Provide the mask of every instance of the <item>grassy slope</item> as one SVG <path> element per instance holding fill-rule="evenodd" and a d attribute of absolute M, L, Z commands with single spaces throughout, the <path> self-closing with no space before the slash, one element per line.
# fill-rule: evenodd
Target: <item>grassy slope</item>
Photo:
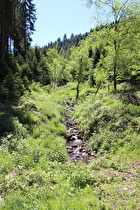
<path fill-rule="evenodd" d="M 31 88 L 31 92 L 24 95 L 20 102 L 18 107 L 12 107 L 10 123 L 11 127 L 14 131 L 1 139 L 0 155 L 1 165 L 1 198 L 0 196 L 1 205 L 0 209 L 47 209 L 51 210 L 68 209 L 72 210 L 87 209 L 136 209 L 140 208 L 138 200 L 140 196 L 139 191 L 138 173 L 140 164 L 139 152 L 139 117 L 140 109 L 137 103 L 137 98 L 130 94 L 130 90 L 124 93 L 122 89 L 115 95 L 106 91 L 100 91 L 96 98 L 94 94 L 95 90 L 84 86 L 81 89 L 79 102 L 75 107 L 74 116 L 79 124 L 84 133 L 85 138 L 89 140 L 87 143 L 89 147 L 97 152 L 97 157 L 93 163 L 86 165 L 83 163 L 75 163 L 69 162 L 65 147 L 65 140 L 66 130 L 62 117 L 65 113 L 65 103 L 69 97 L 74 99 L 75 95 L 74 85 L 66 86 L 50 92 L 49 87 L 41 88 L 35 84 Z M 134 94 L 138 97 L 139 92 L 135 90 Z M 4 116 L 9 116 L 5 110 Z M 2 111 L 0 117 L 4 117 Z"/>

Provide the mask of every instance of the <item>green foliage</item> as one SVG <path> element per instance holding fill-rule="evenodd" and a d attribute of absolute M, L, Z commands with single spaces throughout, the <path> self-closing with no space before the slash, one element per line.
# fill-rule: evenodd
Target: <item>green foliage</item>
<path fill-rule="evenodd" d="M 101 90 L 95 97 L 96 88 L 89 88 L 87 84 L 81 86 L 81 90 L 78 103 L 75 107 L 75 118 L 84 132 L 85 136 L 89 136 L 88 141 L 89 147 L 98 151 L 95 158 L 92 163 L 86 165 L 82 162 L 74 163 L 69 161 L 65 146 L 65 142 L 66 130 L 62 116 L 64 116 L 66 111 L 65 104 L 69 97 L 75 100 L 75 83 L 69 83 L 65 86 L 57 88 L 54 90 L 48 86 L 42 88 L 40 84 L 33 83 L 20 100 L 18 106 L 11 107 L 13 116 L 10 118 L 13 126 L 13 132 L 10 132 L 2 138 L 0 150 L 1 170 L 0 176 L 1 186 L 0 209 L 74 209 L 72 210 L 87 209 L 132 209 L 139 208 L 139 185 L 138 181 L 139 151 L 138 131 L 139 121 L 139 106 L 132 102 L 133 96 L 131 100 L 124 100 L 123 95 L 124 91 L 122 86 L 116 95 L 109 93 L 105 90 Z M 133 93 L 137 98 L 140 93 L 133 90 Z M 124 98 L 128 97 L 128 93 Z"/>
<path fill-rule="evenodd" d="M 10 107 L 8 107 L 4 104 L 0 103 L 0 135 L 3 136 L 5 132 L 10 132 L 12 131 L 14 126 L 13 125 L 13 124 L 10 111 L 9 108 Z"/>
<path fill-rule="evenodd" d="M 132 150 L 137 150 L 139 144 L 136 139 L 138 139 L 139 131 L 138 132 L 139 119 L 138 114 L 139 116 L 139 106 L 133 104 L 132 100 L 127 105 L 119 100 L 119 94 L 115 96 L 107 94 L 104 90 L 95 100 L 92 95 L 87 97 L 87 100 L 84 100 L 84 102 L 77 106 L 75 110 L 75 116 L 79 123 L 80 127 L 84 132 L 85 138 L 89 140 L 89 147 L 93 150 L 97 151 L 101 149 L 105 151 L 109 151 L 116 152 L 120 147 L 124 147 L 129 152 L 129 145 Z M 133 141 L 137 144 L 132 149 Z M 131 139 L 129 138 L 131 135 Z"/>
<path fill-rule="evenodd" d="M 89 64 L 89 60 L 86 52 L 83 50 L 79 48 L 73 48 L 71 56 L 71 59 L 67 66 L 67 67 L 69 71 L 72 76 L 73 81 L 77 82 L 76 83 L 76 101 L 79 97 L 80 87 L 80 84 L 86 80 L 88 74 Z"/>
<path fill-rule="evenodd" d="M 93 33 L 96 43 L 104 43 L 104 47 L 106 54 L 103 59 L 100 59 L 101 66 L 105 72 L 108 71 L 108 79 L 112 77 L 114 85 L 114 91 L 117 87 L 117 80 L 121 78 L 122 79 L 132 81 L 131 79 L 133 66 L 136 67 L 135 71 L 137 71 L 137 64 L 136 64 L 139 59 L 135 59 L 139 50 L 136 46 L 139 41 L 138 37 L 139 33 L 135 22 L 139 23 L 139 2 L 135 2 L 130 0 L 128 1 L 112 1 L 114 0 L 108 1 L 93 0 L 87 1 L 90 6 L 94 5 L 99 12 L 103 10 L 104 16 L 107 15 L 106 19 L 112 20 L 113 24 L 106 25 L 103 29 L 99 30 L 97 33 Z"/>
<path fill-rule="evenodd" d="M 84 188 L 88 185 L 94 185 L 94 184 L 96 181 L 95 177 L 94 179 L 92 172 L 91 174 L 91 170 L 82 170 L 81 167 L 83 167 L 79 165 L 79 166 L 73 173 L 70 178 L 70 182 L 72 186 L 79 188 Z"/>
<path fill-rule="evenodd" d="M 13 170 L 14 166 L 13 163 L 13 159 L 11 155 L 6 148 L 1 148 L 0 151 L 0 173 L 5 173 L 6 171 L 6 173 L 12 170 Z"/>
<path fill-rule="evenodd" d="M 48 49 L 47 56 L 47 61 L 50 72 L 50 78 L 52 87 L 55 87 L 56 85 L 60 86 L 58 85 L 63 85 L 68 81 L 70 76 L 68 72 L 67 73 L 66 68 L 67 60 L 62 57 L 58 54 L 58 51 L 54 49 L 50 49 L 49 51 Z"/>
<path fill-rule="evenodd" d="M 69 58 L 71 54 L 71 49 L 72 47 L 76 47 L 80 45 L 80 41 L 85 39 L 89 33 L 84 33 L 86 34 L 81 35 L 83 34 L 79 34 L 77 35 L 71 34 L 70 38 L 67 38 L 66 34 L 65 33 L 64 38 L 62 41 L 59 37 L 57 40 L 57 41 L 49 43 L 48 44 L 46 47 L 45 45 L 43 51 L 49 51 L 51 49 L 56 49 L 58 51 L 59 55 L 63 56 L 64 58 L 69 59 Z"/>
<path fill-rule="evenodd" d="M 0 70 L 1 74 L 0 77 L 1 77 L 0 81 L 0 85 L 1 91 L 0 96 L 1 102 L 8 102 L 10 103 L 18 101 L 19 97 L 23 94 L 24 88 L 24 86 L 20 77 L 20 74 L 17 63 L 16 64 L 14 60 L 11 56 L 7 62 L 5 61 L 0 60 Z"/>
<path fill-rule="evenodd" d="M 57 149 L 58 150 L 56 150 L 50 149 L 52 150 L 48 150 L 47 155 L 48 162 L 49 161 L 55 162 L 53 161 L 62 162 L 62 163 L 65 162 L 67 160 L 67 156 L 66 152 L 61 153 L 63 152 L 62 151 Z"/>
<path fill-rule="evenodd" d="M 35 29 L 34 30 L 34 25 L 36 18 L 35 10 L 35 6 L 32 2 L 32 0 L 27 0 L 26 2 L 22 1 L 19 1 L 14 0 L 10 1 L 2 1 L 1 4 L 0 29 L 1 27 L 0 40 L 1 40 L 0 45 L 0 58 L 7 60 L 7 58 L 9 55 L 16 55 L 19 53 L 24 55 L 24 59 L 28 48 L 30 45 L 31 39 L 30 35 L 32 34 Z"/>

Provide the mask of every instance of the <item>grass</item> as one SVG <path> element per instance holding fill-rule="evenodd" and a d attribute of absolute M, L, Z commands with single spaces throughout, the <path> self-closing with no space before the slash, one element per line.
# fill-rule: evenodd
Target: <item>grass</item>
<path fill-rule="evenodd" d="M 65 103 L 69 98 L 75 99 L 75 85 L 71 83 L 66 86 L 52 90 L 48 87 L 43 88 L 36 84 L 32 84 L 29 92 L 26 92 L 19 102 L 18 106 L 11 107 L 10 111 L 5 109 L 2 104 L 1 115 L 10 116 L 11 130 L 7 130 L 5 134 L 1 136 L 0 156 L 1 163 L 0 184 L 1 188 L 0 203 L 0 209 L 13 210 L 25 209 L 48 210 L 58 210 L 62 209 L 67 210 L 89 210 L 119 210 L 117 209 L 128 210 L 139 209 L 140 186 L 138 177 L 140 164 L 139 151 L 139 106 L 121 96 L 123 88 L 120 87 L 121 92 L 115 94 L 106 90 L 102 90 L 95 96 L 95 90 L 84 85 L 80 89 L 80 99 L 76 105 L 73 114 L 83 132 L 89 148 L 96 151 L 96 158 L 92 163 L 87 165 L 81 162 L 75 163 L 69 161 L 65 146 L 66 127 L 64 125 L 64 116 L 66 112 Z M 135 93 L 134 89 L 132 94 L 139 95 L 139 90 Z"/>
<path fill-rule="evenodd" d="M 95 97 L 91 95 L 83 102 L 78 104 L 75 108 L 75 117 L 79 123 L 80 128 L 83 130 L 85 138 L 89 140 L 89 147 L 93 150 L 97 151 L 101 149 L 103 150 L 115 152 L 119 150 L 119 149 L 123 147 L 127 150 L 126 154 L 130 150 L 134 150 L 138 153 L 140 148 L 139 141 L 139 129 L 140 121 L 139 116 L 140 110 L 140 106 L 131 103 L 127 103 L 127 104 L 120 99 L 120 94 L 115 94 L 115 95 L 104 90 Z"/>

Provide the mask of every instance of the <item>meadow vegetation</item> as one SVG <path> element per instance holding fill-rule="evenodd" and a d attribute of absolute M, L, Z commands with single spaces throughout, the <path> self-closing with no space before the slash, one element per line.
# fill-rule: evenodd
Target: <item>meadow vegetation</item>
<path fill-rule="evenodd" d="M 1 188 L 0 205 L 0 209 L 12 210 L 29 209 L 42 209 L 51 210 L 68 209 L 73 210 L 102 209 L 130 209 L 139 209 L 139 199 L 140 195 L 139 191 L 140 187 L 139 182 L 139 155 L 140 151 L 139 138 L 139 125 L 140 121 L 139 116 L 140 111 L 139 102 L 139 91 L 125 86 L 123 90 L 124 84 L 120 85 L 116 94 L 112 90 L 102 89 L 95 96 L 96 88 L 90 88 L 86 83 L 80 86 L 80 92 L 79 99 L 75 105 L 73 115 L 83 133 L 87 145 L 91 150 L 96 151 L 96 157 L 89 165 L 82 162 L 70 162 L 65 148 L 67 129 L 64 123 L 64 117 L 66 113 L 66 101 L 70 98 L 74 101 L 76 97 L 76 83 L 70 83 L 61 87 L 52 88 L 48 86 L 41 87 L 38 83 L 33 83 L 21 98 L 17 106 L 7 107 L 0 114 L 1 122 L 4 118 L 3 128 L 4 130 L 6 125 L 10 125 L 9 129 L 5 135 L 1 138 L 0 155 L 1 166 L 0 171 Z"/>

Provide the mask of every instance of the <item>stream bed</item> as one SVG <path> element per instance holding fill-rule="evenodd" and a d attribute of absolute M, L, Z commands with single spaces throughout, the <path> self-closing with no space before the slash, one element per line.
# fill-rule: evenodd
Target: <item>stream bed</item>
<path fill-rule="evenodd" d="M 96 157 L 96 155 L 94 151 L 90 151 L 86 146 L 86 143 L 83 137 L 82 132 L 79 128 L 76 122 L 72 116 L 71 114 L 73 110 L 74 104 L 75 103 L 71 100 L 70 100 L 66 103 L 67 113 L 65 117 L 65 124 L 67 128 L 66 146 L 67 152 L 69 156 L 69 158 L 72 162 L 76 162 L 81 161 L 85 163 L 91 163 Z"/>

